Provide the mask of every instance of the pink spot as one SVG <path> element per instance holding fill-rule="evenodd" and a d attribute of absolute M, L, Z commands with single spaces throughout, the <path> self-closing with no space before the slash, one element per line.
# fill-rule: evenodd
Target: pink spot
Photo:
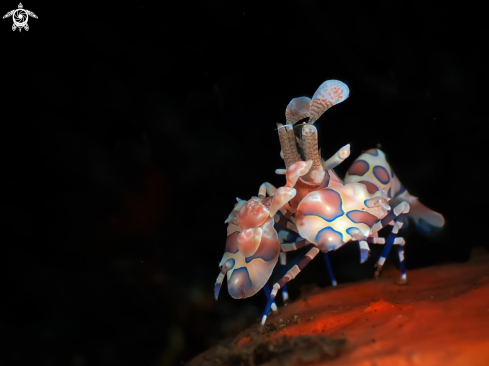
<path fill-rule="evenodd" d="M 238 236 L 237 240 L 238 242 L 238 247 L 241 253 L 246 257 L 250 256 L 254 254 L 260 244 L 262 234 L 262 230 L 259 228 L 251 228 L 241 232 Z"/>
<path fill-rule="evenodd" d="M 330 250 L 334 250 L 343 244 L 343 237 L 341 233 L 336 231 L 330 227 L 325 227 L 318 232 L 315 239 L 318 244 L 322 246 L 324 245 Z"/>
<path fill-rule="evenodd" d="M 383 184 L 385 184 L 389 183 L 390 179 L 389 175 L 387 171 L 384 167 L 380 166 L 375 166 L 373 170 L 373 173 L 376 178 Z"/>
<path fill-rule="evenodd" d="M 353 175 L 362 176 L 369 171 L 370 167 L 369 165 L 366 161 L 362 160 L 358 160 L 353 163 L 353 164 L 348 171 L 348 175 Z"/>
<path fill-rule="evenodd" d="M 347 217 L 355 223 L 363 223 L 371 227 L 378 221 L 378 218 L 370 213 L 356 210 L 347 213 Z"/>
<path fill-rule="evenodd" d="M 313 199 L 301 202 L 301 215 L 299 216 L 306 215 L 304 216 L 312 215 L 321 217 L 325 220 L 330 222 L 343 215 L 342 204 L 341 196 L 335 191 L 330 189 L 321 190 L 314 194 L 319 200 Z"/>
<path fill-rule="evenodd" d="M 366 181 L 359 181 L 358 183 L 364 184 L 366 186 L 368 193 L 373 194 L 378 191 L 379 191 L 379 188 L 374 184 L 370 182 Z"/>
<path fill-rule="evenodd" d="M 263 235 L 259 246 L 255 253 L 251 256 L 250 256 L 245 259 L 246 263 L 250 262 L 256 258 L 260 258 L 267 262 L 277 257 L 280 251 L 280 245 L 279 241 L 274 238 L 268 237 L 265 235 Z"/>

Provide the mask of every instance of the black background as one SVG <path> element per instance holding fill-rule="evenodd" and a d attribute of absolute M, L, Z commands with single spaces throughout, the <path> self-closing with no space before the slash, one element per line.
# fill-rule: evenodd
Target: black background
<path fill-rule="evenodd" d="M 30 31 L 11 31 L 12 18 L 0 21 L 2 73 L 1 122 L 2 239 L 0 244 L 2 365 L 177 365 L 256 321 L 266 301 L 262 292 L 247 300 L 231 300 L 224 285 L 218 302 L 213 301 L 213 287 L 227 234 L 223 223 L 238 198 L 249 199 L 264 180 L 282 186 L 284 178 L 273 173 L 283 166 L 275 123 L 284 121 L 285 108 L 292 97 L 311 96 L 323 80 L 338 79 L 350 86 L 350 98 L 328 111 L 317 123 L 323 155 L 326 159 L 347 143 L 351 143 L 351 158 L 338 169 L 340 176 L 361 152 L 380 143 L 402 183 L 428 206 L 444 214 L 448 225 L 441 236 L 431 239 L 407 232 L 406 262 L 409 269 L 452 261 L 466 261 L 473 245 L 488 245 L 485 230 L 488 109 L 486 100 L 488 56 L 484 10 L 465 3 L 417 1 L 363 1 L 351 2 L 318 0 L 277 2 L 208 0 L 199 2 L 120 3 L 113 6 L 64 3 L 23 2 L 39 19 L 29 19 Z M 372 278 L 379 247 L 368 262 L 360 266 L 356 246 L 347 245 L 330 255 L 339 283 Z M 316 259 L 289 287 L 294 299 L 304 284 L 330 285 L 322 259 Z M 2 13 L 18 7 L 15 2 L 2 2 Z M 395 254 L 387 260 L 397 266 Z"/>

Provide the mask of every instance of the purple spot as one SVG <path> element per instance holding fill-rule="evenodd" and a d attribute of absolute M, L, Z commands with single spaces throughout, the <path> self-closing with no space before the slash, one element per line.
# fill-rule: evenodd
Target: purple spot
<path fill-rule="evenodd" d="M 268 262 L 276 258 L 280 251 L 280 245 L 279 241 L 268 238 L 264 235 L 256 252 L 252 256 L 244 258 L 246 263 L 250 263 L 253 259 L 260 258 L 267 262 Z"/>
<path fill-rule="evenodd" d="M 343 237 L 341 233 L 335 230 L 330 227 L 322 228 L 318 233 L 316 237 L 316 243 L 319 245 L 325 245 L 329 250 L 333 250 L 337 248 L 343 244 Z"/>
<path fill-rule="evenodd" d="M 368 163 L 366 161 L 362 160 L 358 160 L 353 163 L 353 165 L 349 168 L 348 173 L 349 175 L 353 175 L 362 176 L 369 171 L 370 167 Z"/>
<path fill-rule="evenodd" d="M 385 168 L 381 166 L 375 166 L 373 169 L 373 173 L 376 178 L 383 184 L 388 184 L 390 180 L 389 174 Z"/>
<path fill-rule="evenodd" d="M 373 194 L 378 191 L 379 191 L 379 188 L 374 184 L 370 182 L 366 181 L 359 181 L 358 183 L 364 184 L 366 186 L 368 193 Z"/>
<path fill-rule="evenodd" d="M 280 213 L 280 211 L 278 211 L 279 216 L 279 220 L 278 223 L 275 224 L 274 227 L 276 226 L 279 230 L 282 229 L 286 229 L 287 227 L 287 223 L 291 220 L 289 220 Z"/>
<path fill-rule="evenodd" d="M 252 282 L 249 275 L 248 270 L 244 267 L 234 270 L 228 282 L 228 290 L 230 295 L 234 298 L 238 299 L 247 297 L 247 292 L 252 288 Z"/>
<path fill-rule="evenodd" d="M 391 188 L 389 188 L 388 193 L 388 197 L 391 198 L 392 198 L 391 193 Z"/>
<path fill-rule="evenodd" d="M 345 213 L 342 209 L 342 202 L 341 197 L 339 193 L 331 189 L 318 190 L 318 194 L 320 199 L 316 201 L 307 202 L 307 205 L 304 205 L 303 214 L 305 216 L 317 216 L 322 218 L 326 221 L 330 222 L 343 215 Z"/>
<path fill-rule="evenodd" d="M 378 218 L 370 213 L 358 210 L 354 210 L 352 211 L 351 211 L 346 214 L 347 216 L 352 222 L 357 223 L 363 223 L 370 227 L 372 227 L 378 220 Z"/>
<path fill-rule="evenodd" d="M 393 170 L 392 169 L 391 167 L 391 177 L 394 178 L 394 174 L 395 175 Z"/>
<path fill-rule="evenodd" d="M 374 148 L 367 150 L 365 153 L 369 154 L 373 156 L 378 156 L 378 150 Z"/>

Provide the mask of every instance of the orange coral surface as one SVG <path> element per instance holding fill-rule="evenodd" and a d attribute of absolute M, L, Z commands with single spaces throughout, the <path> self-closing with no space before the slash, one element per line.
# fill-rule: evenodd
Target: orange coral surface
<path fill-rule="evenodd" d="M 225 348 L 230 352 L 238 352 L 249 344 L 266 341 L 273 342 L 282 336 L 295 337 L 307 335 L 315 335 L 346 339 L 349 348 L 334 359 L 315 359 L 314 364 L 371 366 L 438 365 L 489 365 L 489 255 L 485 252 L 476 254 L 470 262 L 444 265 L 408 271 L 408 285 L 397 285 L 398 271 L 394 268 L 386 268 L 379 278 L 322 289 L 317 288 L 304 294 L 294 302 L 279 309 L 279 315 L 271 315 L 267 321 L 268 332 L 263 332 L 256 326 L 243 331 L 235 339 L 203 353 L 192 360 L 190 366 L 206 364 L 205 360 L 214 361 L 217 348 Z"/>

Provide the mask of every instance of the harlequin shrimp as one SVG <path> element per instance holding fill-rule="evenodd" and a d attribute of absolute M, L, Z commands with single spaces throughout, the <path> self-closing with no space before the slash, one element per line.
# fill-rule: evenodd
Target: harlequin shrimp
<path fill-rule="evenodd" d="M 279 289 L 283 289 L 320 251 L 324 253 L 337 249 L 350 241 L 359 241 L 361 262 L 365 262 L 369 254 L 369 243 L 386 244 L 377 264 L 376 277 L 380 272 L 381 268 L 392 245 L 399 245 L 399 255 L 401 266 L 401 278 L 399 283 L 406 283 L 406 276 L 404 260 L 404 239 L 397 236 L 404 219 L 410 211 L 410 204 L 413 205 L 412 219 L 420 226 L 441 228 L 444 224 L 443 216 L 425 207 L 406 191 L 385 159 L 384 153 L 377 149 L 371 149 L 357 159 L 350 168 L 343 184 L 335 184 L 300 194 L 301 186 L 300 180 L 294 199 L 284 205 L 281 210 L 284 216 L 292 220 L 302 241 L 313 245 L 306 255 L 284 275 L 273 287 L 262 320 L 262 325 L 264 324 L 271 306 Z M 302 118 L 309 117 L 308 123 L 302 126 L 302 132 L 306 137 L 315 120 L 313 102 L 308 104 L 304 102 L 290 109 L 298 112 L 294 113 Z M 333 168 L 342 159 L 338 157 L 318 164 L 315 159 L 311 168 L 302 178 L 311 177 L 313 181 L 320 181 L 321 169 L 315 171 L 320 164 L 324 170 Z M 291 138 L 284 139 L 279 129 L 280 142 L 286 166 L 292 162 L 288 157 L 293 154 L 295 146 Z M 378 237 L 377 231 L 389 224 L 394 225 L 387 240 Z M 326 92 L 322 94 L 324 103 L 335 103 L 335 94 Z M 298 139 L 298 145 L 308 157 L 312 154 L 319 156 L 317 150 L 307 151 L 308 146 L 301 145 L 301 139 Z M 290 249 L 295 250 L 299 245 L 282 244 L 283 250 Z M 293 129 L 283 126 L 286 131 Z"/>
<path fill-rule="evenodd" d="M 225 253 L 220 263 L 221 271 L 215 283 L 215 298 L 217 299 L 224 277 L 227 276 L 229 294 L 234 298 L 243 298 L 253 296 L 263 287 L 269 299 L 270 291 L 266 285 L 280 254 L 283 273 L 285 275 L 285 253 L 280 253 L 281 248 L 285 251 L 295 250 L 310 243 L 295 235 L 296 242 L 284 243 L 289 239 L 294 238 L 293 232 L 298 233 L 294 221 L 293 214 L 301 199 L 310 192 L 330 186 L 342 186 L 343 182 L 335 174 L 332 169 L 350 155 L 349 145 L 345 146 L 326 162 L 322 161 L 318 152 L 317 131 L 313 125 L 304 125 L 299 143 L 304 160 L 297 150 L 293 124 L 306 117 L 316 121 L 327 109 L 348 98 L 348 88 L 343 83 L 336 81 L 324 82 L 312 98 L 295 98 L 289 104 L 286 110 L 286 125 L 278 124 L 279 137 L 282 148 L 281 154 L 286 164 L 286 169 L 279 170 L 279 174 L 286 174 L 287 185 L 278 189 L 269 183 L 263 183 L 260 187 L 258 196 L 246 201 L 239 199 L 225 223 L 228 223 Z M 324 256 L 334 285 L 336 285 L 327 256 Z M 334 95 L 332 103 L 326 99 L 325 94 Z M 285 287 L 283 290 L 283 297 L 285 302 L 288 297 Z M 270 307 L 274 310 L 276 305 L 271 301 Z"/>

